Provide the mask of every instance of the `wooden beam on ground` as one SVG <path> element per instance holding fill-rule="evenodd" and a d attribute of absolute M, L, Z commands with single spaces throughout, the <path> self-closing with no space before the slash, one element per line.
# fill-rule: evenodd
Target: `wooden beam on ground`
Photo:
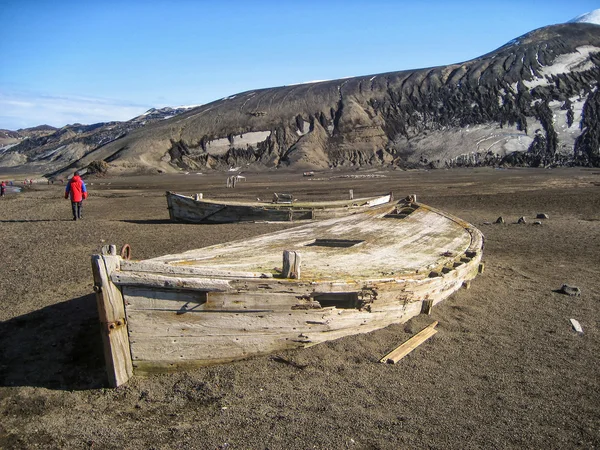
<path fill-rule="evenodd" d="M 379 362 L 386 363 L 390 363 L 394 364 L 408 354 L 432 336 L 438 332 L 435 328 L 439 321 L 435 321 L 395 349 L 383 357 Z"/>
<path fill-rule="evenodd" d="M 111 280 L 110 276 L 112 272 L 118 270 L 121 258 L 117 256 L 107 255 L 92 255 L 92 266 L 99 318 L 101 325 L 101 329 L 108 380 L 111 387 L 116 387 L 128 381 L 133 372 L 131 354 L 123 298 L 120 290 Z"/>

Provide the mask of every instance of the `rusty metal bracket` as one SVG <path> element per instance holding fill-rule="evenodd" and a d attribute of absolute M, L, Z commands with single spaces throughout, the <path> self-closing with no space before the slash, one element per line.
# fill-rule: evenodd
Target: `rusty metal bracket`
<path fill-rule="evenodd" d="M 130 260 L 131 256 L 131 247 L 129 244 L 125 244 L 122 248 L 120 254 L 121 257 L 126 260 Z"/>

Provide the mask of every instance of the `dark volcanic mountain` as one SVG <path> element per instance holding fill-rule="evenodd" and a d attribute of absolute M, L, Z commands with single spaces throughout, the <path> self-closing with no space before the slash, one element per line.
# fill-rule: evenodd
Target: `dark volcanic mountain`
<path fill-rule="evenodd" d="M 219 168 L 249 164 L 270 167 L 316 168 L 354 166 L 442 167 L 497 164 L 543 166 L 561 164 L 600 165 L 600 26 L 587 23 L 568 23 L 535 30 L 480 58 L 454 65 L 250 91 L 228 97 L 138 129 L 131 129 L 104 142 L 96 138 L 81 151 L 76 166 L 83 167 L 94 161 L 105 161 L 116 172 Z M 23 155 L 29 165 L 35 160 L 15 146 L 12 151 Z"/>

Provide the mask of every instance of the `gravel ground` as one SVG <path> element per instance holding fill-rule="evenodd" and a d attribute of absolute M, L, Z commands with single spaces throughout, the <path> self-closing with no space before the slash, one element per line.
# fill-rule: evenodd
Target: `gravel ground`
<path fill-rule="evenodd" d="M 579 168 L 549 170 L 522 169 L 506 170 L 478 169 L 443 171 L 360 171 L 318 174 L 312 178 L 281 172 L 245 173 L 247 178 L 234 189 L 225 189 L 226 174 L 87 179 L 90 197 L 85 203 L 84 221 L 73 222 L 60 185 L 34 185 L 0 200 L 0 448 L 203 449 L 236 449 L 559 448 L 600 448 L 600 275 L 600 171 Z M 358 197 L 392 191 L 399 197 L 416 193 L 418 200 L 459 216 L 479 227 L 486 236 L 485 273 L 434 309 L 431 316 L 419 316 L 405 324 L 276 355 L 297 364 L 286 364 L 271 355 L 192 371 L 133 378 L 117 390 L 107 387 L 89 258 L 104 244 L 131 244 L 134 258 L 148 258 L 256 235 L 290 226 L 269 224 L 191 225 L 169 223 L 163 191 L 167 189 L 188 194 L 203 192 L 206 197 L 269 198 L 273 192 L 291 192 L 300 199 L 343 198 L 351 188 Z M 379 364 L 379 358 L 435 319 L 440 332 L 396 365 Z M 571 297 L 556 292 L 565 283 L 581 288 L 581 297 Z M 575 333 L 569 321 L 573 317 L 581 323 L 585 334 Z M 541 225 L 532 225 L 537 213 L 549 214 Z M 527 224 L 515 224 L 521 215 L 527 218 Z M 506 224 L 492 223 L 502 215 Z"/>

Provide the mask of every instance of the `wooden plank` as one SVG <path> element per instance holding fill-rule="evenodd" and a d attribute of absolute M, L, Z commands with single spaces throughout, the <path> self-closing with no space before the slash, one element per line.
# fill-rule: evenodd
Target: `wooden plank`
<path fill-rule="evenodd" d="M 212 360 L 219 362 L 226 360 L 233 360 L 284 349 L 293 348 L 290 344 L 298 337 L 298 333 L 286 333 L 276 337 L 259 335 L 243 336 L 195 336 L 173 337 L 148 337 L 138 340 L 132 340 L 131 349 L 134 361 L 140 360 L 149 361 L 180 361 L 191 360 L 204 361 L 208 363 Z M 302 346 L 298 342 L 295 346 Z"/>
<path fill-rule="evenodd" d="M 315 303 L 310 297 L 301 296 L 291 293 L 230 292 L 232 293 L 188 291 L 159 289 L 134 286 L 124 286 L 123 291 L 127 313 L 134 311 L 153 310 L 169 311 L 182 313 L 186 310 L 203 311 L 226 311 L 226 310 L 243 312 L 247 310 L 279 310 L 289 312 L 295 307 L 305 306 L 309 307 Z"/>
<path fill-rule="evenodd" d="M 113 283 L 119 285 L 132 285 L 151 286 L 161 288 L 190 289 L 205 291 L 224 291 L 231 290 L 230 280 L 209 279 L 194 277 L 187 278 L 183 277 L 164 276 L 151 273 L 139 272 L 115 272 L 110 276 Z"/>
<path fill-rule="evenodd" d="M 432 336 L 438 332 L 435 328 L 439 321 L 436 321 L 425 328 L 398 347 L 383 357 L 379 362 L 386 363 L 396 363 Z"/>
<path fill-rule="evenodd" d="M 125 312 L 123 299 L 120 291 L 110 280 L 111 273 L 119 269 L 120 257 L 108 255 L 92 255 L 92 269 L 94 280 L 94 288 L 96 295 L 99 318 L 101 325 L 107 374 L 110 386 L 116 387 L 128 381 L 133 372 Z"/>
<path fill-rule="evenodd" d="M 185 265 L 176 265 L 173 263 L 170 264 L 148 260 L 144 261 L 129 261 L 125 260 L 121 262 L 121 271 L 144 272 L 152 272 L 166 274 L 196 275 L 201 276 L 232 278 L 272 278 L 274 274 L 266 272 L 251 272 L 227 270 L 201 266 L 197 266 Z"/>

